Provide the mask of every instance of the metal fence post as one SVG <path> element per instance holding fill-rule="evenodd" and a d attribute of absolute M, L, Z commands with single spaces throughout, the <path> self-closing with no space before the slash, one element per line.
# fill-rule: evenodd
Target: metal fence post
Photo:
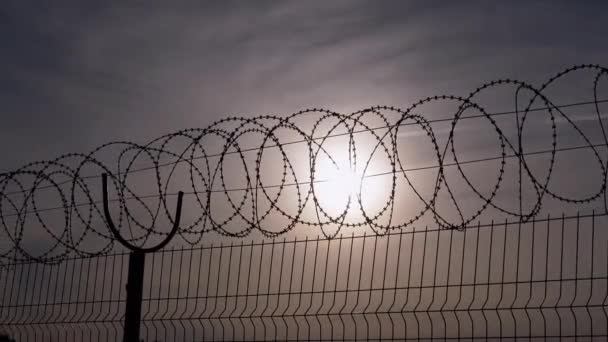
<path fill-rule="evenodd" d="M 143 284 L 145 261 L 145 253 L 135 251 L 130 253 L 129 259 L 128 278 L 126 288 L 127 293 L 124 326 L 124 342 L 139 342 L 141 314 L 143 291 Z"/>
<path fill-rule="evenodd" d="M 103 207 L 107 225 L 115 237 L 120 243 L 131 251 L 129 259 L 129 264 L 127 286 L 127 297 L 125 313 L 124 342 L 139 342 L 139 338 L 141 315 L 141 310 L 145 261 L 145 254 L 158 251 L 168 244 L 177 232 L 181 216 L 183 192 L 179 191 L 178 196 L 175 215 L 173 222 L 173 226 L 166 238 L 155 246 L 147 248 L 136 246 L 122 237 L 114 224 L 109 211 L 109 204 L 107 186 L 107 174 L 102 174 L 103 200 Z"/>

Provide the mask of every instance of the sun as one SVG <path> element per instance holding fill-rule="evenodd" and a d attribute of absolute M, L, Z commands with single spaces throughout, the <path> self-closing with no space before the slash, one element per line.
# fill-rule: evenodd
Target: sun
<path fill-rule="evenodd" d="M 351 207 L 356 206 L 363 178 L 362 170 L 358 169 L 354 161 L 349 159 L 347 155 L 332 156 L 326 156 L 319 156 L 315 168 L 315 194 L 322 207 L 330 214 L 338 214 L 346 209 L 347 204 Z"/>
<path fill-rule="evenodd" d="M 390 195 L 391 177 L 381 176 L 386 173 L 383 164 L 370 157 L 371 151 L 363 146 L 357 148 L 357 157 L 342 145 L 335 144 L 320 150 L 313 160 L 314 181 L 312 185 L 317 207 L 315 214 L 321 221 L 343 222 L 356 225 L 365 223 L 369 217 L 382 213 L 387 202 L 386 198 Z"/>

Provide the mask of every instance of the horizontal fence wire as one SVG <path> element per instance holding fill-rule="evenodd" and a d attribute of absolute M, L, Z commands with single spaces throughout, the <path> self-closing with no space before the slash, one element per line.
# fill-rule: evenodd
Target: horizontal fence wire
<path fill-rule="evenodd" d="M 607 216 L 591 214 L 563 217 L 549 217 L 528 222 L 495 222 L 470 226 L 461 231 L 430 228 L 418 228 L 396 231 L 386 235 L 341 235 L 332 239 L 324 238 L 259 240 L 235 239 L 228 243 L 210 244 L 195 248 L 169 249 L 148 255 L 145 266 L 141 336 L 143 341 L 264 340 L 299 341 L 434 340 L 564 339 L 605 341 L 608 335 L 608 247 Z M 86 258 L 70 258 L 59 264 L 15 263 L 0 268 L 0 332 L 18 341 L 118 341 L 122 339 L 128 254 L 110 254 Z"/>

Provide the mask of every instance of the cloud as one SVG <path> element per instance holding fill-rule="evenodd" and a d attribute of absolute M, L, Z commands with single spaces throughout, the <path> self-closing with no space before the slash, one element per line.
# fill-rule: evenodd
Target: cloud
<path fill-rule="evenodd" d="M 399 1 L 385 2 L 382 6 L 368 2 L 336 1 L 326 4 L 303 2 L 258 2 L 237 7 L 224 3 L 209 7 L 198 4 L 184 5 L 126 5 L 116 2 L 111 5 L 88 6 L 63 5 L 45 6 L 17 3 L 5 8 L 0 33 L 5 49 L 0 59 L 3 77 L 0 83 L 0 96 L 6 112 L 0 134 L 0 150 L 9 165 L 17 166 L 32 159 L 77 150 L 88 150 L 108 141 L 128 139 L 143 142 L 165 133 L 188 127 L 202 127 L 226 115 L 288 114 L 307 107 L 324 107 L 345 112 L 379 104 L 406 106 L 421 97 L 445 93 L 464 95 L 484 81 L 500 77 L 519 77 L 530 81 L 541 80 L 565 66 L 575 63 L 606 60 L 608 52 L 603 46 L 602 10 L 566 3 L 545 2 L 501 5 L 473 2 L 466 5 L 444 2 L 408 4 Z"/>

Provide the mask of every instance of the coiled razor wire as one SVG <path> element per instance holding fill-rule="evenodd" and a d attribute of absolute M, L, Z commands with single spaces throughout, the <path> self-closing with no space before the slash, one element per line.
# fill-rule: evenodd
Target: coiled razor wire
<path fill-rule="evenodd" d="M 503 79 L 484 84 L 465 97 L 445 95 L 424 98 L 403 109 L 386 106 L 377 106 L 347 114 L 316 108 L 304 110 L 287 116 L 226 117 L 204 128 L 187 129 L 160 137 L 144 145 L 124 141 L 107 143 L 87 154 L 71 153 L 50 160 L 33 162 L 13 171 L 0 174 L 0 220 L 9 246 L 0 252 L 0 260 L 34 260 L 40 262 L 56 262 L 72 254 L 91 256 L 108 253 L 114 247 L 114 238 L 107 228 L 100 200 L 100 175 L 107 172 L 114 195 L 113 203 L 119 229 L 129 230 L 131 237 L 124 236 L 131 243 L 143 246 L 147 241 L 168 234 L 160 226 L 160 216 L 172 224 L 172 188 L 176 186 L 187 194 L 189 223 L 180 225 L 178 233 L 184 241 L 193 245 L 199 243 L 204 233 L 212 231 L 226 236 L 243 237 L 256 230 L 268 237 L 274 237 L 300 226 L 318 227 L 325 237 L 335 236 L 344 228 L 367 226 L 378 234 L 411 226 L 429 213 L 440 228 L 463 229 L 490 208 L 526 222 L 538 214 L 545 198 L 576 204 L 602 200 L 606 209 L 606 180 L 608 167 L 597 147 L 608 145 L 601 113 L 598 90 L 601 79 L 608 75 L 608 69 L 597 65 L 580 65 L 563 70 L 538 87 L 517 80 Z M 491 125 L 500 150 L 498 176 L 488 191 L 479 189 L 465 172 L 457 152 L 458 135 L 456 129 L 471 110 Z M 600 183 L 594 192 L 581 197 L 568 196 L 557 191 L 551 181 L 555 166 L 558 136 L 556 118 L 566 121 L 585 143 L 585 149 L 591 150 L 598 164 L 590 165 L 589 175 Z M 547 88 L 565 75 L 584 70 L 593 72 L 593 100 L 585 104 L 595 104 L 595 114 L 603 136 L 603 145 L 594 144 L 562 109 L 545 95 Z M 318 178 L 318 159 L 326 158 L 337 164 L 327 146 L 330 139 L 337 136 L 346 137 L 347 143 L 339 146 L 348 157 L 349 167 L 358 167 L 359 191 L 349 195 L 343 208 L 336 212 L 326 208 L 316 189 L 324 180 Z M 406 165 L 400 156 L 397 142 L 400 131 L 405 126 L 419 130 L 431 148 L 436 163 L 432 191 L 424 193 L 408 175 Z M 542 177 L 528 165 L 523 139 L 527 117 L 540 106 L 547 114 L 551 132 L 551 147 Z M 502 85 L 515 87 L 515 114 L 517 118 L 517 137 L 508 136 L 495 121 L 494 114 L 486 111 L 476 100 L 483 94 Z M 391 178 L 383 190 L 386 201 L 376 209 L 370 211 L 364 200 L 363 180 L 372 176 L 370 166 L 379 157 L 390 169 L 381 175 Z M 449 121 L 450 127 L 446 142 L 440 144 L 429 120 L 419 113 L 425 104 L 453 104 L 458 108 Z M 474 193 L 480 203 L 475 209 L 466 208 L 446 177 L 444 167 L 449 163 L 456 167 L 463 183 Z M 401 190 L 401 182 L 405 182 L 422 206 L 418 212 L 404 219 L 397 219 L 396 196 Z M 515 187 L 520 189 L 515 199 L 520 208 L 508 207 L 495 199 L 500 187 Z M 517 158 L 520 176 L 515 185 L 504 181 L 506 160 L 509 156 Z M 144 186 L 155 194 L 138 195 L 133 184 L 141 182 L 137 175 L 143 171 L 153 172 L 155 181 Z M 458 213 L 454 218 L 443 213 L 437 202 L 442 190 Z M 534 200 L 524 208 L 521 188 L 525 177 L 532 185 Z M 233 157 L 238 160 L 240 189 L 231 189 L 229 175 L 234 173 Z M 357 136 L 366 133 L 365 145 L 371 152 L 362 157 Z M 295 145 L 305 146 L 306 152 L 291 156 L 288 147 Z M 119 150 L 116 162 L 104 162 L 103 154 Z M 530 98 L 521 110 L 517 102 L 521 93 L 528 93 Z M 306 163 L 307 177 L 298 176 L 302 160 Z M 227 206 L 217 208 L 217 195 L 222 195 Z M 314 117 L 311 125 L 302 125 L 298 121 L 306 117 Z M 355 209 L 361 218 L 353 221 L 346 216 Z M 268 157 L 270 150 L 278 151 L 280 162 Z M 50 210 L 63 212 L 60 218 L 46 216 Z M 149 166 L 142 169 L 137 166 L 143 159 Z M 220 153 L 211 153 L 213 146 L 220 146 Z M 55 206 L 47 209 L 40 205 L 54 202 Z M 268 173 L 274 173 L 272 185 L 268 180 Z M 254 152 L 253 164 L 246 152 Z"/>

